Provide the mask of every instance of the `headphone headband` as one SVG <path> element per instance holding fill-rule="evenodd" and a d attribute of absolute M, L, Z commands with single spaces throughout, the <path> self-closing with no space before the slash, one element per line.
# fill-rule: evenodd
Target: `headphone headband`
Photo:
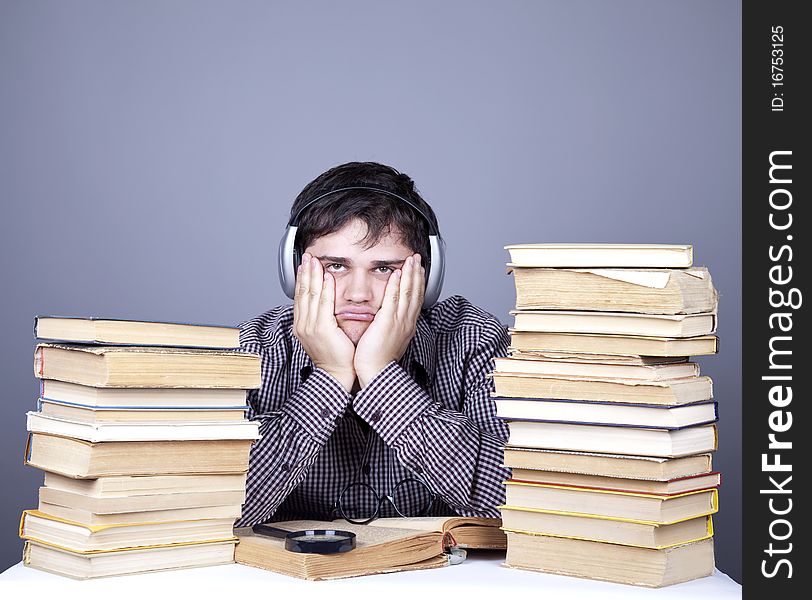
<path fill-rule="evenodd" d="M 324 198 L 330 195 L 346 191 L 359 190 L 372 191 L 384 194 L 397 199 L 408 205 L 419 214 L 423 217 L 429 228 L 429 235 L 438 235 L 439 233 L 432 221 L 425 212 L 412 201 L 398 194 L 386 189 L 370 186 L 349 186 L 328 191 L 305 203 L 290 220 L 288 225 L 298 227 L 300 217 L 307 208 Z"/>

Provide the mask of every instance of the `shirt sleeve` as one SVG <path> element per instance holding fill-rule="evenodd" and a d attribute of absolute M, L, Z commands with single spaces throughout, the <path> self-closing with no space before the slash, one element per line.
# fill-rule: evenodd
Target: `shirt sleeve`
<path fill-rule="evenodd" d="M 509 342 L 507 331 L 495 320 L 481 330 L 478 342 L 464 355 L 461 379 L 462 390 L 455 390 L 444 384 L 438 393 L 455 396 L 447 399 L 432 398 L 398 363 L 391 362 L 356 395 L 353 405 L 355 412 L 368 422 L 388 445 L 394 448 L 401 463 L 423 478 L 432 490 L 460 515 L 499 517 L 498 506 L 505 503 L 505 482 L 511 472 L 502 466 L 504 450 L 508 435 L 508 425 L 496 416 L 495 404 L 492 399 L 493 381 L 487 375 L 492 369 L 493 356 L 506 356 Z M 460 412 L 443 407 L 458 404 L 457 394 L 463 396 Z"/>
<path fill-rule="evenodd" d="M 249 419 L 258 421 L 261 438 L 253 444 L 250 457 L 250 465 L 246 485 L 246 500 L 236 526 L 247 526 L 266 521 L 273 515 L 284 500 L 303 479 L 335 428 L 338 417 L 342 415 L 350 399 L 350 395 L 336 379 L 323 370 L 316 368 L 307 378 L 274 412 L 258 413 L 258 390 L 248 391 Z M 267 364 L 264 357 L 262 370 L 288 368 L 284 365 Z"/>

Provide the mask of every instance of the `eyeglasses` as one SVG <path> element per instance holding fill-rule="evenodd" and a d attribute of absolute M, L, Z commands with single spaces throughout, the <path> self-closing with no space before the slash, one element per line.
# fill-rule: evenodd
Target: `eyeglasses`
<path fill-rule="evenodd" d="M 424 481 L 415 477 L 407 476 L 394 486 L 394 457 L 390 455 L 389 472 L 390 493 L 381 494 L 370 485 L 360 481 L 361 469 L 359 469 L 356 480 L 344 487 L 334 505 L 334 512 L 352 524 L 368 524 L 380 516 L 383 505 L 388 501 L 399 516 L 404 517 L 425 516 L 433 505 L 436 495 Z M 361 464 L 367 464 L 372 445 L 368 443 Z"/>

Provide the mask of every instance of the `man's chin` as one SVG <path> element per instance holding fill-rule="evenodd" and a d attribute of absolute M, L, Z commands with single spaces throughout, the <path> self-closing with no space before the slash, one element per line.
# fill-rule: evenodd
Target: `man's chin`
<path fill-rule="evenodd" d="M 340 329 L 344 332 L 354 345 L 357 345 L 363 335 L 369 326 L 370 322 L 343 320 L 339 325 Z"/>

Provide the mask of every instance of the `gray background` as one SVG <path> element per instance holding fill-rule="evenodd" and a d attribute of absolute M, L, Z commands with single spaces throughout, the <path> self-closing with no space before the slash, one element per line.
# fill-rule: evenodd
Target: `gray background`
<path fill-rule="evenodd" d="M 4 490 L 0 502 L 0 568 L 18 562 L 22 545 L 16 536 L 20 510 L 35 507 L 42 473 L 22 466 L 26 411 L 34 408 L 32 317 L 36 314 L 90 315 L 235 324 L 284 301 L 273 264 L 291 201 L 306 183 L 327 168 L 349 160 L 377 160 L 409 173 L 436 211 L 449 250 L 445 295 L 462 294 L 508 323 L 514 295 L 511 279 L 504 274 L 505 244 L 523 242 L 645 242 L 694 244 L 695 263 L 709 266 L 720 294 L 720 355 L 698 360 L 714 381 L 721 417 L 715 466 L 725 474 L 715 532 L 718 568 L 741 581 L 741 183 L 741 9 L 738 1 L 708 1 L 312 2 L 80 2 L 0 0 L 0 255 L 2 259 L 0 454 Z"/>

